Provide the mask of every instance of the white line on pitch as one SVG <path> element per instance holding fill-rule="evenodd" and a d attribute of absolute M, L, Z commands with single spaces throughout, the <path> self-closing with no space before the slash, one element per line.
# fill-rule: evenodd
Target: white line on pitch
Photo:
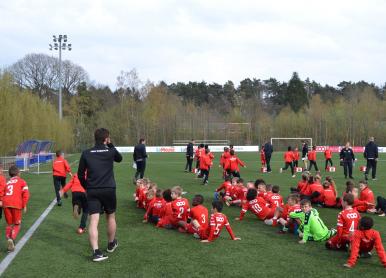
<path fill-rule="evenodd" d="M 23 236 L 18 242 L 15 247 L 15 250 L 7 255 L 1 262 L 0 265 L 0 276 L 4 273 L 7 268 L 20 251 L 28 241 L 39 226 L 42 223 L 49 213 L 52 210 L 56 203 L 56 199 L 54 199 L 46 209 L 34 223 Z"/>

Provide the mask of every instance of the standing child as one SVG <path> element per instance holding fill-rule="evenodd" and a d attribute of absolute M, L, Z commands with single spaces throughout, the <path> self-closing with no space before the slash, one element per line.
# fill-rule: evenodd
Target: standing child
<path fill-rule="evenodd" d="M 294 168 L 299 167 L 298 162 L 300 158 L 300 154 L 298 149 L 299 148 L 295 147 L 293 153 L 293 166 L 296 167 Z"/>
<path fill-rule="evenodd" d="M 325 162 L 325 170 L 329 169 L 328 168 L 328 164 L 330 164 L 330 166 L 333 166 L 332 157 L 332 151 L 328 148 L 330 147 L 326 147 L 325 152 L 324 150 Z"/>
<path fill-rule="evenodd" d="M 27 183 L 20 177 L 20 173 L 19 169 L 15 166 L 11 166 L 9 169 L 9 173 L 10 179 L 7 183 L 2 198 L 4 213 L 7 224 L 5 233 L 6 235 L 8 245 L 7 250 L 10 252 L 14 251 L 15 245 L 15 240 L 19 232 L 22 219 L 22 209 L 26 214 L 27 210 L 27 205 L 30 196 Z"/>
<path fill-rule="evenodd" d="M 283 170 L 287 170 L 289 166 L 291 170 L 291 173 L 292 177 L 295 177 L 294 170 L 293 162 L 294 158 L 293 152 L 291 146 L 288 146 L 287 152 L 284 153 L 284 158 L 285 166 L 282 168 L 280 168 L 280 172 L 281 174 Z"/>
<path fill-rule="evenodd" d="M 264 149 L 264 144 L 261 148 L 260 153 L 260 158 L 262 167 L 265 167 L 266 165 L 266 159 Z"/>
<path fill-rule="evenodd" d="M 54 187 L 57 200 L 57 205 L 61 207 L 62 203 L 61 198 L 59 193 L 60 189 L 64 187 L 66 183 L 66 179 L 67 173 L 71 176 L 72 176 L 71 171 L 71 169 L 66 159 L 64 159 L 63 154 L 61 150 L 57 150 L 59 151 L 56 151 L 56 158 L 53 163 L 53 175 Z M 64 197 L 67 198 L 67 194 L 65 194 Z"/>
<path fill-rule="evenodd" d="M 3 210 L 2 205 L 2 197 L 3 197 L 6 185 L 6 178 L 4 174 L 3 173 L 3 166 L 0 162 L 0 219 L 2 218 L 2 214 Z"/>
<path fill-rule="evenodd" d="M 224 151 L 220 158 L 220 163 L 219 168 L 220 166 L 223 170 L 223 177 L 224 179 L 227 175 L 227 171 L 226 173 L 225 167 L 229 158 L 230 158 L 230 152 L 228 147 L 224 147 Z"/>
<path fill-rule="evenodd" d="M 243 161 L 240 160 L 235 154 L 234 150 L 232 148 L 230 151 L 230 157 L 227 162 L 226 165 L 225 169 L 226 169 L 228 175 L 232 175 L 234 177 L 240 177 L 239 169 L 239 165 L 243 167 L 246 167 Z"/>
<path fill-rule="evenodd" d="M 210 220 L 210 224 L 202 238 L 201 242 L 206 243 L 212 242 L 213 241 L 219 237 L 222 229 L 223 229 L 224 225 L 232 239 L 233 240 L 242 240 L 239 238 L 235 237 L 226 215 L 222 214 L 221 212 L 223 208 L 223 203 L 219 201 L 214 201 L 212 204 L 212 212 Z"/>
<path fill-rule="evenodd" d="M 350 268 L 354 267 L 359 256 L 363 257 L 367 257 L 371 256 L 371 252 L 375 246 L 379 259 L 386 269 L 386 256 L 384 248 L 382 244 L 380 233 L 372 228 L 373 226 L 373 218 L 365 216 L 360 221 L 359 230 L 355 231 L 351 241 L 351 247 L 350 256 L 346 264 L 344 264 L 344 267 Z"/>
<path fill-rule="evenodd" d="M 211 154 L 209 149 L 205 149 L 205 153 L 201 155 L 200 160 L 200 168 L 201 174 L 203 178 L 203 183 L 204 185 L 208 184 L 209 181 L 208 180 L 209 178 L 210 168 L 212 164 L 212 160 L 210 154 Z"/>
<path fill-rule="evenodd" d="M 309 162 L 309 166 L 308 171 L 311 171 L 313 165 L 315 169 L 318 173 L 319 170 L 317 165 L 316 146 L 313 146 L 311 151 L 308 152 L 308 159 L 310 163 Z"/>
<path fill-rule="evenodd" d="M 73 191 L 72 192 L 72 198 L 73 214 L 74 218 L 78 218 L 80 214 L 82 211 L 82 215 L 81 219 L 80 224 L 77 231 L 78 234 L 83 234 L 86 230 L 86 226 L 88 215 L 88 209 L 86 192 L 79 180 L 77 174 L 74 174 L 71 179 L 61 191 L 60 189 L 60 196 L 61 196 L 69 190 Z"/>

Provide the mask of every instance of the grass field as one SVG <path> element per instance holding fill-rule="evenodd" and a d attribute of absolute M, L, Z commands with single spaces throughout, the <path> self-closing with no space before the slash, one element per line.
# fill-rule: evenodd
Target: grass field
<path fill-rule="evenodd" d="M 342 267 L 347 257 L 346 253 L 326 250 L 323 243 L 310 243 L 299 245 L 294 235 L 280 235 L 276 233 L 277 229 L 265 225 L 249 212 L 241 223 L 233 220 L 239 215 L 240 209 L 233 207 L 224 210 L 236 235 L 243 239 L 239 241 L 230 241 L 226 229 L 222 233 L 221 238 L 213 243 L 205 245 L 196 240 L 192 236 L 174 231 L 154 228 L 151 224 L 142 224 L 143 211 L 136 208 L 132 198 L 134 187 L 131 182 L 133 174 L 131 155 L 125 155 L 122 163 L 116 164 L 115 171 L 118 201 L 117 218 L 118 227 L 117 236 L 120 245 L 116 252 L 110 255 L 108 260 L 101 263 L 91 263 L 91 253 L 86 234 L 78 236 L 75 232 L 79 222 L 71 217 L 71 199 L 64 200 L 64 207 L 55 207 L 6 271 L 3 277 L 385 277 L 385 269 L 381 266 L 375 251 L 372 259 L 360 259 L 355 269 L 347 270 Z M 146 174 L 162 188 L 169 188 L 174 185 L 182 185 L 189 199 L 196 193 L 202 193 L 206 199 L 205 203 L 209 209 L 214 190 L 221 182 L 221 171 L 216 167 L 212 168 L 209 186 L 204 186 L 192 174 L 183 172 L 185 164 L 184 154 L 150 154 Z M 28 213 L 24 215 L 22 227 L 19 239 L 39 216 L 54 198 L 54 194 L 51 175 L 47 174 L 36 175 L 23 174 L 30 186 L 31 196 Z M 267 182 L 280 185 L 282 196 L 288 195 L 290 186 L 295 186 L 300 176 L 295 179 L 291 178 L 289 172 L 281 174 L 277 171 L 282 165 L 281 154 L 276 153 L 273 158 L 273 174 L 261 174 L 257 172 L 259 165 L 257 154 L 247 153 L 240 153 L 239 157 L 247 163 L 247 168 L 241 170 L 242 177 L 246 180 L 254 180 L 258 177 L 263 177 Z M 378 181 L 369 183 L 376 195 L 386 195 L 386 156 L 382 156 L 378 166 Z M 322 218 L 329 227 L 335 227 L 338 209 L 318 209 Z M 386 219 L 374 215 L 376 229 L 380 230 L 385 245 L 386 242 Z M 0 225 L 1 234 L 0 255 L 2 260 L 6 254 L 5 227 L 3 219 Z M 338 165 L 336 173 L 332 173 L 341 195 L 344 185 L 342 170 Z M 100 241 L 102 249 L 106 248 L 105 220 L 100 224 Z M 365 162 L 361 159 L 354 168 L 355 182 L 364 177 L 357 167 Z M 78 160 L 78 155 L 69 157 L 70 162 Z M 318 167 L 323 168 L 322 159 Z M 78 167 L 75 161 L 73 169 Z"/>

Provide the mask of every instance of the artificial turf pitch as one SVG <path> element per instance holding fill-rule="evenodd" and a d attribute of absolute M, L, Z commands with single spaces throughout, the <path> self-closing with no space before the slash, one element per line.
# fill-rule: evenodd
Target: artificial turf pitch
<path fill-rule="evenodd" d="M 55 207 L 5 272 L 3 277 L 385 277 L 386 270 L 382 267 L 374 250 L 372 259 L 360 259 L 354 269 L 346 269 L 341 266 L 346 262 L 347 253 L 326 250 L 323 243 L 310 242 L 304 245 L 298 244 L 296 236 L 289 234 L 283 235 L 277 234 L 277 228 L 267 226 L 249 212 L 241 223 L 234 220 L 241 210 L 237 207 L 225 207 L 223 212 L 227 215 L 236 236 L 241 237 L 242 241 L 231 241 L 226 230 L 222 231 L 221 237 L 213 243 L 204 244 L 187 234 L 182 234 L 174 230 L 158 229 L 151 225 L 142 223 L 144 211 L 136 208 L 132 195 L 135 189 L 132 183 L 133 171 L 131 154 L 126 154 L 122 163 L 115 165 L 118 204 L 117 211 L 117 236 L 119 247 L 105 262 L 97 263 L 91 262 L 91 253 L 86 234 L 79 235 L 75 232 L 79 222 L 72 218 L 71 198 L 64 200 L 63 207 Z M 216 154 L 215 164 L 211 171 L 209 186 L 204 186 L 193 174 L 184 172 L 185 160 L 184 154 L 173 153 L 167 154 L 150 154 L 145 175 L 164 189 L 180 184 L 187 193 L 186 197 L 190 200 L 194 194 L 201 193 L 205 198 L 205 204 L 209 210 L 215 188 L 221 183 L 221 170 L 217 167 L 220 154 Z M 26 173 L 21 176 L 28 182 L 31 193 L 31 197 L 27 214 L 23 216 L 22 230 L 19 235 L 18 240 L 40 215 L 54 198 L 54 193 L 51 174 L 34 175 Z M 260 165 L 258 153 L 239 153 L 239 157 L 246 162 L 247 168 L 241 168 L 241 174 L 245 181 L 263 178 L 269 183 L 280 185 L 282 196 L 288 196 L 290 186 L 295 186 L 300 177 L 291 178 L 289 171 L 279 175 L 279 167 L 282 167 L 282 154 L 275 153 L 272 160 L 273 173 L 263 174 L 258 172 Z M 376 195 L 386 196 L 386 155 L 382 155 L 378 165 L 378 181 L 370 181 L 370 186 Z M 318 209 L 321 217 L 329 228 L 335 227 L 338 209 Z M 386 221 L 384 217 L 373 216 L 375 220 L 375 229 L 380 230 L 384 245 L 386 245 Z M 6 256 L 5 221 L 3 218 L 0 224 L 1 239 L 0 252 L 0 260 Z M 331 174 L 335 179 L 340 196 L 345 186 L 341 167 L 337 166 L 337 172 Z M 100 247 L 104 250 L 107 244 L 104 218 L 100 225 Z M 364 160 L 360 157 L 353 172 L 356 184 L 364 176 L 358 171 L 359 165 L 364 165 Z M 69 156 L 69 161 L 75 161 L 72 167 L 76 171 L 78 155 Z M 318 154 L 318 166 L 323 169 L 322 154 Z M 338 164 L 336 154 L 333 161 Z M 327 174 L 322 171 L 323 177 Z"/>

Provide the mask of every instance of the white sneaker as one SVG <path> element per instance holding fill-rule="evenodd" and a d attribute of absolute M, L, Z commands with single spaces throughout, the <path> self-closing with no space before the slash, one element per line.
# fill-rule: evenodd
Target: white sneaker
<path fill-rule="evenodd" d="M 295 178 L 296 176 L 297 175 L 292 175 L 292 178 Z"/>
<path fill-rule="evenodd" d="M 283 171 L 283 169 L 281 167 L 279 171 L 281 174 Z"/>
<path fill-rule="evenodd" d="M 271 219 L 268 219 L 264 220 L 264 223 L 267 225 L 272 225 L 273 224 L 273 220 Z"/>
<path fill-rule="evenodd" d="M 15 246 L 14 242 L 10 237 L 7 241 L 7 251 L 9 252 L 13 252 L 15 248 Z"/>

